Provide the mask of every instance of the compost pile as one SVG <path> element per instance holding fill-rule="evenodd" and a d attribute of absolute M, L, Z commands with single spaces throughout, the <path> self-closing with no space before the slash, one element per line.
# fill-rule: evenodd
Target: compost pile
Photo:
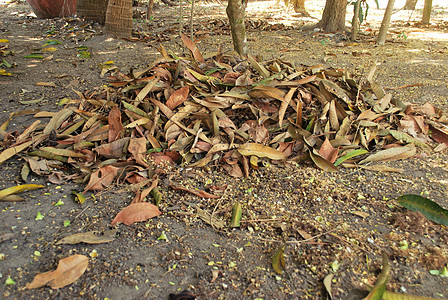
<path fill-rule="evenodd" d="M 58 112 L 41 111 L 34 114 L 36 121 L 22 132 L 7 132 L 8 121 L 28 111 L 16 112 L 1 126 L 2 142 L 1 163 L 16 155 L 24 161 L 21 177 L 26 182 L 30 172 L 47 177 L 50 182 L 59 184 L 69 180 L 85 184 L 84 192 L 101 190 L 116 183 L 130 183 L 135 194 L 133 203 L 148 201 L 150 194 L 158 201 L 161 196 L 157 189 L 158 179 L 167 165 L 188 167 L 221 169 L 235 177 L 249 176 L 258 169 L 273 164 L 299 163 L 309 161 L 325 171 L 336 171 L 342 167 L 359 167 L 380 171 L 400 171 L 379 162 L 409 158 L 415 155 L 419 147 L 441 151 L 448 145 L 447 115 L 428 104 L 419 106 L 398 102 L 374 81 L 374 67 L 358 84 L 345 70 L 325 69 L 321 66 L 299 66 L 277 59 L 262 62 L 249 55 L 246 60 L 231 52 L 218 51 L 204 56 L 187 36 L 181 37 L 190 54 L 184 57 L 160 46 L 161 58 L 143 70 L 132 69 L 125 75 L 112 62 L 101 65 L 101 76 L 108 76 L 109 84 L 84 93 L 78 92 L 75 99 L 63 98 L 59 104 L 64 107 Z M 200 190 L 187 190 L 203 198 L 214 198 L 219 196 Z"/>

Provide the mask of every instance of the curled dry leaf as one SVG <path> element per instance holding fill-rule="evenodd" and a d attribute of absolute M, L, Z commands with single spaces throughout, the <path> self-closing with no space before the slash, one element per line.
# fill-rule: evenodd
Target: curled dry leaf
<path fill-rule="evenodd" d="M 43 273 L 36 275 L 32 282 L 26 284 L 26 289 L 33 289 L 41 287 L 48 285 L 53 289 L 58 289 L 66 286 L 74 282 L 81 277 L 87 268 L 88 264 L 88 257 L 83 255 L 75 255 L 59 260 L 58 266 L 56 270 Z"/>
<path fill-rule="evenodd" d="M 118 213 L 111 223 L 112 227 L 118 223 L 123 223 L 127 225 L 131 225 L 136 222 L 142 222 L 154 217 L 159 216 L 161 213 L 157 207 L 150 203 L 143 202 L 139 203 L 131 204 Z"/>
<path fill-rule="evenodd" d="M 187 86 L 185 86 L 175 91 L 169 98 L 166 103 L 166 105 L 169 109 L 173 110 L 174 109 L 178 106 L 182 104 L 187 98 L 189 93 L 189 87 Z"/>
<path fill-rule="evenodd" d="M 108 139 L 109 143 L 110 143 L 118 139 L 120 135 L 123 131 L 124 129 L 121 120 L 121 113 L 118 107 L 114 106 L 109 113 L 108 121 L 109 125 Z"/>
<path fill-rule="evenodd" d="M 399 160 L 408 158 L 415 155 L 416 153 L 416 148 L 413 144 L 409 144 L 409 145 L 401 147 L 397 147 L 379 151 L 369 156 L 365 159 L 360 162 L 360 164 L 364 164 L 368 162 L 389 161 Z"/>
<path fill-rule="evenodd" d="M 117 175 L 119 168 L 112 166 L 106 166 L 99 169 L 95 172 L 91 174 L 89 182 L 85 188 L 85 191 L 92 190 L 100 190 L 104 188 L 109 186 L 113 181 Z"/>
<path fill-rule="evenodd" d="M 149 167 L 146 161 L 145 160 L 144 155 L 146 152 L 146 138 L 144 137 L 139 137 L 141 138 L 131 139 L 129 142 L 128 150 L 133 156 L 133 157 L 137 163 L 145 167 Z"/>
<path fill-rule="evenodd" d="M 328 139 L 329 138 L 326 138 L 321 147 L 319 151 L 319 155 L 320 155 L 327 160 L 332 163 L 334 163 L 335 162 L 338 155 L 338 149 L 333 147 Z"/>
<path fill-rule="evenodd" d="M 285 159 L 285 155 L 281 152 L 268 146 L 260 145 L 262 144 L 251 143 L 247 143 L 242 145 L 238 148 L 238 151 L 241 155 L 246 156 L 250 156 L 254 155 L 260 157 L 265 157 L 276 160 L 281 160 Z"/>
<path fill-rule="evenodd" d="M 202 55 L 199 50 L 195 44 L 190 38 L 185 35 L 181 33 L 181 36 L 182 40 L 187 47 L 191 52 L 193 56 L 194 59 L 200 63 L 205 63 L 205 61 Z"/>
<path fill-rule="evenodd" d="M 63 244 L 76 244 L 80 243 L 95 244 L 105 243 L 113 241 L 118 230 L 114 228 L 113 230 L 109 230 L 102 233 L 98 231 L 92 231 L 81 233 L 70 235 L 63 238 L 56 243 L 56 245 Z"/>
<path fill-rule="evenodd" d="M 337 167 L 336 167 L 329 161 L 317 154 L 317 150 L 316 153 L 313 153 L 315 150 L 314 148 L 313 151 L 309 151 L 310 156 L 313 162 L 321 169 L 328 172 L 333 172 L 338 171 Z"/>

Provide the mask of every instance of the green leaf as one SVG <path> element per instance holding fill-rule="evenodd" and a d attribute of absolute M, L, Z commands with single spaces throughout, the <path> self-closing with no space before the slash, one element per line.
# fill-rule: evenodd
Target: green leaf
<path fill-rule="evenodd" d="M 379 276 L 373 288 L 368 295 L 368 296 L 363 299 L 364 300 L 379 300 L 383 299 L 383 296 L 386 290 L 386 285 L 388 281 L 389 274 L 391 269 L 388 260 L 387 254 L 384 251 L 382 254 L 383 258 L 383 262 L 382 271 Z"/>
<path fill-rule="evenodd" d="M 9 275 L 5 282 L 5 285 L 15 285 L 16 283 Z"/>
<path fill-rule="evenodd" d="M 35 220 L 40 220 L 44 219 L 44 216 L 39 212 L 38 212 L 35 218 Z"/>
<path fill-rule="evenodd" d="M 402 131 L 394 130 L 388 130 L 386 132 L 393 136 L 396 139 L 402 142 L 411 143 L 415 144 L 416 146 L 424 148 L 428 148 L 429 146 L 423 142 L 414 138 L 408 134 Z"/>
<path fill-rule="evenodd" d="M 231 220 L 230 225 L 230 227 L 234 228 L 235 227 L 240 227 L 240 222 L 242 215 L 242 209 L 241 204 L 240 202 L 236 202 L 233 207 Z"/>
<path fill-rule="evenodd" d="M 151 195 L 154 199 L 154 204 L 158 207 L 162 199 L 162 194 L 157 188 L 153 188 L 155 189 L 152 189 L 150 193 Z"/>
<path fill-rule="evenodd" d="M 51 45 L 56 45 L 61 44 L 61 42 L 57 40 L 47 40 L 44 45 L 44 46 Z"/>
<path fill-rule="evenodd" d="M 64 226 L 65 227 L 71 226 L 69 225 L 71 224 L 70 220 L 65 220 L 63 224 Z"/>
<path fill-rule="evenodd" d="M 32 55 L 27 55 L 23 57 L 26 58 L 34 58 L 43 59 L 44 57 L 43 55 L 39 54 L 30 54 Z"/>
<path fill-rule="evenodd" d="M 86 196 L 81 192 L 73 191 L 71 192 L 74 196 L 75 194 L 75 202 L 77 202 L 81 204 L 85 204 L 84 203 L 86 200 Z"/>
<path fill-rule="evenodd" d="M 87 51 L 79 51 L 79 54 L 78 52 L 77 57 L 84 58 L 89 58 L 91 57 L 91 53 Z"/>
<path fill-rule="evenodd" d="M 434 298 L 426 297 L 422 296 L 410 295 L 412 294 L 399 293 L 391 292 L 386 290 L 383 295 L 383 300 L 437 300 Z"/>
<path fill-rule="evenodd" d="M 167 240 L 167 237 L 164 230 L 161 235 L 156 239 L 159 240 Z"/>
<path fill-rule="evenodd" d="M 64 205 L 64 203 L 60 198 L 57 203 L 54 204 L 54 206 L 57 206 L 55 207 L 60 206 Z"/>
<path fill-rule="evenodd" d="M 404 207 L 412 211 L 417 211 L 421 213 L 430 220 L 442 225 L 448 226 L 448 211 L 433 201 L 429 199 L 423 197 L 419 195 L 409 194 L 398 197 L 397 202 Z"/>
<path fill-rule="evenodd" d="M 347 160 L 352 158 L 356 156 L 362 155 L 368 153 L 368 151 L 364 149 L 358 149 L 349 152 L 345 155 L 339 158 L 334 164 L 334 166 L 337 166 Z"/>

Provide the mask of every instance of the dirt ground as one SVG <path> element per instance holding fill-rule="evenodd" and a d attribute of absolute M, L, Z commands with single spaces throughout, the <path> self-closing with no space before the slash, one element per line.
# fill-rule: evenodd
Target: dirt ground
<path fill-rule="evenodd" d="M 5 299 L 167 299 L 169 294 L 189 290 L 200 299 L 325 299 L 322 280 L 333 272 L 332 292 L 334 299 L 362 299 L 366 283 L 373 285 L 380 271 L 382 249 L 388 253 L 392 270 L 388 290 L 441 299 L 448 298 L 447 278 L 431 275 L 429 271 L 442 269 L 448 262 L 448 229 L 396 205 L 395 198 L 406 193 L 422 194 L 448 209 L 448 155 L 444 152 L 420 151 L 414 158 L 385 164 L 403 169 L 402 173 L 374 172 L 362 169 L 342 169 L 336 173 L 326 173 L 309 164 L 270 166 L 254 170 L 249 178 L 236 180 L 218 168 L 191 169 L 170 168 L 160 186 L 163 197 L 160 217 L 130 226 L 120 225 L 115 241 L 105 244 L 55 245 L 58 240 L 70 234 L 91 230 L 108 231 L 112 218 L 132 200 L 125 186 L 115 186 L 88 199 L 83 205 L 74 202 L 70 191 L 84 188 L 70 182 L 60 185 L 48 183 L 43 177 L 32 177 L 30 182 L 47 185 L 44 189 L 27 193 L 25 202 L 1 202 L 0 235 L 0 295 Z M 178 33 L 178 9 L 157 3 L 152 20 L 137 19 L 135 40 L 117 40 L 103 34 L 100 26 L 73 19 L 38 20 L 32 17 L 30 8 L 20 0 L 12 4 L 0 6 L 0 39 L 9 39 L 8 48 L 15 54 L 1 57 L 14 67 L 8 69 L 14 76 L 0 76 L 0 123 L 4 122 L 11 112 L 33 109 L 56 111 L 61 98 L 76 98 L 74 90 L 83 92 L 109 83 L 101 74 L 100 64 L 112 60 L 124 73 L 131 68 L 143 68 L 159 57 L 156 47 L 159 43 L 178 52 L 184 51 Z M 402 101 L 418 103 L 428 102 L 446 111 L 448 106 L 448 7 L 436 6 L 432 24 L 424 27 L 418 23 L 422 12 L 398 11 L 394 16 L 386 46 L 377 46 L 374 42 L 383 11 L 372 8 L 357 42 L 352 42 L 343 33 L 327 34 L 300 31 L 300 26 L 317 20 L 298 16 L 276 1 L 258 1 L 248 7 L 250 52 L 266 59 L 277 58 L 294 63 L 348 69 L 360 81 L 377 62 L 377 81 Z M 231 42 L 223 4 L 198 4 L 194 20 L 197 45 L 204 54 L 220 48 L 231 50 Z M 83 254 L 90 257 L 88 270 L 72 285 L 56 290 L 45 288 L 26 290 L 25 285 L 38 273 L 55 269 L 58 260 L 73 254 Z M 216 230 L 198 218 L 194 207 L 198 206 L 228 222 L 235 198 L 243 204 L 243 222 L 241 228 Z M 204 199 L 168 188 L 168 178 L 176 184 L 200 189 L 212 185 L 228 185 L 227 193 L 219 199 Z M 1 164 L 0 190 L 21 183 L 20 172 L 23 160 L 17 157 Z M 280 276 L 274 272 L 271 264 L 274 253 L 285 242 L 286 274 Z M 44 53 L 44 59 L 24 58 L 40 49 L 47 40 L 59 40 L 56 51 Z M 21 130 L 33 122 L 31 114 L 13 118 L 8 130 Z M 323 0 L 307 4 L 312 17 L 319 18 L 323 5 Z M 39 82 L 52 82 L 54 86 L 39 86 Z M 5 285 L 8 276 L 16 282 L 12 285 Z M 36 221 L 37 212 L 45 217 Z M 168 240 L 158 239 L 164 232 Z M 65 205 L 54 206 L 61 199 Z M 185 16 L 185 29 L 190 20 Z M 67 219 L 71 225 L 63 227 Z"/>

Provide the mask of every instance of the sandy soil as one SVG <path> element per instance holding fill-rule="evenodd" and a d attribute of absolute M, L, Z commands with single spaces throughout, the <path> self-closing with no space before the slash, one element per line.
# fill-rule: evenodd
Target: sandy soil
<path fill-rule="evenodd" d="M 120 225 L 116 240 L 108 244 L 55 245 L 59 239 L 69 234 L 94 230 L 102 231 L 110 229 L 110 221 L 131 199 L 124 186 L 112 187 L 81 205 L 73 201 L 71 191 L 84 188 L 72 183 L 57 185 L 48 183 L 43 177 L 31 177 L 29 182 L 44 184 L 44 189 L 26 194 L 27 202 L 1 202 L 0 235 L 0 293 L 4 299 L 66 299 L 70 298 L 101 299 L 166 299 L 170 293 L 190 290 L 200 299 L 316 299 L 324 296 L 322 281 L 327 274 L 334 273 L 332 292 L 335 299 L 362 299 L 364 284 L 373 284 L 380 271 L 382 249 L 389 254 L 392 270 L 388 290 L 444 299 L 448 297 L 446 278 L 429 274 L 429 270 L 442 269 L 448 262 L 448 229 L 398 207 L 393 199 L 404 193 L 423 194 L 447 208 L 448 166 L 446 151 L 439 153 L 421 151 L 412 159 L 386 164 L 405 169 L 402 173 L 383 173 L 357 169 L 343 169 L 336 174 L 324 173 L 310 164 L 264 168 L 253 172 L 248 179 L 235 180 L 217 168 L 193 169 L 170 169 L 160 187 L 163 194 L 160 217 L 130 226 Z M 0 76 L 0 123 L 4 122 L 11 112 L 33 109 L 56 112 L 58 102 L 65 97 L 76 98 L 74 90 L 84 92 L 109 83 L 101 74 L 100 64 L 110 60 L 125 73 L 131 68 L 143 68 L 159 57 L 156 47 L 160 42 L 177 52 L 184 51 L 178 33 L 177 9 L 158 4 L 152 21 L 135 20 L 136 41 L 119 40 L 103 35 L 101 26 L 74 19 L 36 20 L 27 5 L 20 3 L 0 6 L 0 39 L 9 39 L 7 51 L 15 51 L 3 57 L 12 67 L 13 76 Z M 400 11 L 395 14 L 387 44 L 379 48 L 374 42 L 383 11 L 372 8 L 366 23 L 362 25 L 359 41 L 351 42 L 346 35 L 338 33 L 302 32 L 299 26 L 316 20 L 300 18 L 276 1 L 254 2 L 248 7 L 249 31 L 249 47 L 252 53 L 267 59 L 277 58 L 294 63 L 347 69 L 360 79 L 377 63 L 377 82 L 391 90 L 397 99 L 417 103 L 429 102 L 442 109 L 448 109 L 448 41 L 447 7 L 439 6 L 435 9 L 434 22 L 429 26 L 418 25 L 422 11 Z M 198 46 L 204 54 L 215 51 L 219 46 L 230 51 L 231 43 L 223 5 L 209 3 L 198 6 L 194 22 Z M 90 256 L 88 270 L 79 280 L 67 287 L 56 290 L 48 288 L 25 290 L 25 285 L 38 273 L 55 269 L 58 260 L 74 253 Z M 227 221 L 234 198 L 243 202 L 245 224 L 239 229 L 216 230 L 196 216 L 195 204 Z M 211 182 L 216 185 L 228 185 L 229 193 L 220 201 L 203 199 L 168 188 L 168 177 L 175 183 L 200 189 Z M 21 183 L 20 174 L 23 161 L 20 156 L 1 164 L 0 189 Z M 281 276 L 272 271 L 272 255 L 285 240 L 286 274 Z M 34 121 L 31 114 L 13 118 L 7 131 L 21 131 Z M 42 50 L 42 45 L 49 40 L 61 41 L 54 52 L 44 52 L 44 59 L 23 57 Z M 324 1 L 307 5 L 312 17 L 319 18 Z M 9 276 L 15 281 L 15 285 L 3 285 Z M 304 232 L 317 238 L 305 241 Z M 34 220 L 38 212 L 45 216 L 43 220 Z M 164 231 L 168 240 L 157 240 Z M 39 82 L 53 83 L 53 86 L 39 86 Z M 54 206 L 60 199 L 65 203 L 61 206 Z M 70 220 L 70 226 L 64 227 L 65 220 Z M 405 240 L 409 248 L 402 247 Z"/>

